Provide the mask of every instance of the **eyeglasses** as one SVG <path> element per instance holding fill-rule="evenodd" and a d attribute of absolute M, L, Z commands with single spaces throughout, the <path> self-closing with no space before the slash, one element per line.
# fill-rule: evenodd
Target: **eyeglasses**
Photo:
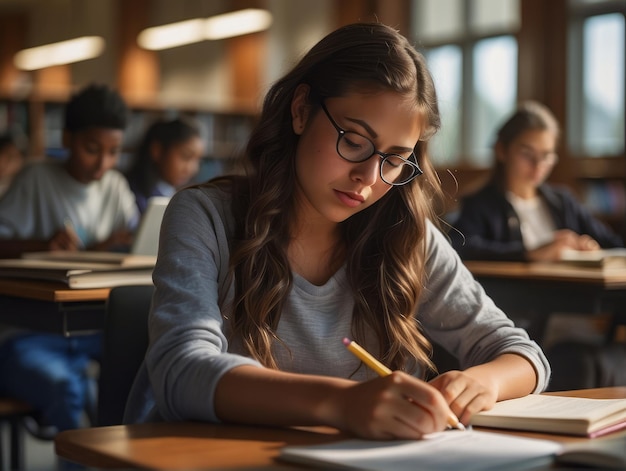
<path fill-rule="evenodd" d="M 558 156 L 555 152 L 551 152 L 539 153 L 531 149 L 526 148 L 522 148 L 517 151 L 519 156 L 520 156 L 527 162 L 536 166 L 545 166 L 543 167 L 551 166 L 556 164 L 558 160 Z"/>
<path fill-rule="evenodd" d="M 323 101 L 321 101 L 321 106 L 329 120 L 337 131 L 338 135 L 336 146 L 337 153 L 345 160 L 354 163 L 362 163 L 376 154 L 382 159 L 380 165 L 380 176 L 383 181 L 389 185 L 400 186 L 408 183 L 416 177 L 423 173 L 418 164 L 414 152 L 410 152 L 406 157 L 395 153 L 384 153 L 377 150 L 371 140 L 355 132 L 347 131 L 341 128 L 335 121 L 330 114 Z"/>

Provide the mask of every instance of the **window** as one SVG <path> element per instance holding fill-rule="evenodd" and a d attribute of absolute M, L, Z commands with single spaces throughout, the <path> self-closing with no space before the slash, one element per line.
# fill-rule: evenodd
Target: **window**
<path fill-rule="evenodd" d="M 442 130 L 432 140 L 431 151 L 436 166 L 455 166 L 490 167 L 493 159 L 491 148 L 495 130 L 501 122 L 515 108 L 517 93 L 517 42 L 514 36 L 520 26 L 519 0 L 414 0 L 412 25 L 417 45 L 423 50 L 434 78 L 439 99 L 442 122 Z"/>
<path fill-rule="evenodd" d="M 602 1 L 570 0 L 570 35 L 569 44 L 571 61 L 569 67 L 568 96 L 568 143 L 573 155 L 587 157 L 606 157 L 623 155 L 625 146 L 625 44 L 626 40 L 624 4 L 622 0 Z"/>

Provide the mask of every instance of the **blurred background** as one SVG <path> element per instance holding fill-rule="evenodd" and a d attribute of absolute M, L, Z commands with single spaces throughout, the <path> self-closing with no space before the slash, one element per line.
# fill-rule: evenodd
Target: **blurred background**
<path fill-rule="evenodd" d="M 198 180 L 230 170 L 256 120 L 264 93 L 314 43 L 340 25 L 361 21 L 379 21 L 397 28 L 426 55 L 439 93 L 443 130 L 432 140 L 431 155 L 448 196 L 443 212 L 454 213 L 460 197 L 484 184 L 493 162 L 491 147 L 495 131 L 521 100 L 535 99 L 549 106 L 563 127 L 558 163 L 549 179 L 569 186 L 598 217 L 626 236 L 625 75 L 625 0 L 149 0 L 0 0 L 0 132 L 15 132 L 28 159 L 65 156 L 61 144 L 64 105 L 71 93 L 93 81 L 117 87 L 133 110 L 120 165 L 124 168 L 147 127 L 157 118 L 189 115 L 201 121 L 206 150 Z M 28 469 L 56 469 L 52 443 L 32 440 L 27 445 Z M 224 14 L 243 11 L 248 15 L 233 18 Z"/>
<path fill-rule="evenodd" d="M 37 0 L 0 0 L 0 129 L 20 132 L 31 159 L 61 153 L 62 106 L 71 92 L 95 80 L 116 86 L 134 110 L 124 152 L 129 155 L 146 126 L 156 117 L 190 113 L 201 121 L 208 145 L 200 179 L 226 170 L 243 147 L 268 85 L 285 72 L 304 51 L 335 27 L 349 22 L 377 20 L 398 28 L 427 56 L 440 98 L 444 128 L 431 144 L 432 156 L 449 197 L 445 211 L 453 211 L 459 197 L 482 184 L 494 159 L 490 150 L 494 131 L 519 100 L 535 99 L 548 105 L 564 127 L 558 162 L 550 180 L 565 183 L 599 216 L 624 234 L 626 160 L 624 151 L 625 117 L 625 0 L 353 0 Z M 226 25 L 227 37 L 193 32 L 193 26 L 226 13 L 252 9 L 263 14 L 255 32 L 243 34 L 240 27 L 249 21 L 242 18 Z M 49 63 L 24 64 L 22 50 L 81 38 L 91 38 L 91 51 L 70 60 L 70 48 L 40 53 Z M 153 45 L 146 38 L 150 27 L 153 34 Z"/>

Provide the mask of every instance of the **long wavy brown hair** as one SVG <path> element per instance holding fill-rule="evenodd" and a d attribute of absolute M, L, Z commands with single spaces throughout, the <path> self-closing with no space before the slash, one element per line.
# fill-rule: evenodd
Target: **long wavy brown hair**
<path fill-rule="evenodd" d="M 290 225 L 295 215 L 295 172 L 294 159 L 299 136 L 293 132 L 290 105 L 298 84 L 310 85 L 309 104 L 313 113 L 319 111 L 319 99 L 342 96 L 348 92 L 361 89 L 393 91 L 413 100 L 427 124 L 414 151 L 424 174 L 405 185 L 393 188 L 379 201 L 340 224 L 342 251 L 354 301 L 352 335 L 356 340 L 363 339 L 365 331 L 375 331 L 380 348 L 379 357 L 394 369 L 412 369 L 418 364 L 432 368 L 429 343 L 420 330 L 416 309 L 425 283 L 426 219 L 437 220 L 433 210 L 433 198 L 441 198 L 440 182 L 427 156 L 427 140 L 439 128 L 440 122 L 435 89 L 423 57 L 396 30 L 378 23 L 360 23 L 343 27 L 328 35 L 310 50 L 290 72 L 272 86 L 265 98 L 261 115 L 248 143 L 246 154 L 248 168 L 245 176 L 217 179 L 231 188 L 237 231 L 231 247 L 231 274 L 235 287 L 232 322 L 234 336 L 242 338 L 248 353 L 268 367 L 277 368 L 272 349 L 278 340 L 276 333 L 284 303 L 292 286 L 292 275 L 287 253 L 290 236 Z"/>

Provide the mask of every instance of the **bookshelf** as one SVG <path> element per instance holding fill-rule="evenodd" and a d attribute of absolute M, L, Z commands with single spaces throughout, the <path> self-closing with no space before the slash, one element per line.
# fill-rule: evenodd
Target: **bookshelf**
<path fill-rule="evenodd" d="M 119 167 L 125 169 L 129 163 L 135 150 L 148 126 L 158 118 L 172 118 L 182 115 L 192 117 L 199 122 L 202 136 L 206 143 L 205 167 L 227 169 L 232 162 L 242 154 L 256 120 L 256 113 L 246 109 L 217 110 L 150 103 L 137 104 L 129 103 L 130 116 L 124 139 L 124 147 Z M 36 96 L 22 97 L 0 96 L 0 130 L 11 130 L 24 138 L 28 144 L 27 154 L 29 158 L 40 159 L 44 156 L 57 157 L 64 157 L 65 153 L 62 144 L 63 112 L 68 96 L 56 96 L 46 97 Z"/>
<path fill-rule="evenodd" d="M 572 165 L 574 170 L 575 183 L 584 204 L 600 219 L 624 236 L 626 227 L 626 160 L 622 157 L 604 157 L 600 158 L 570 158 L 569 161 Z"/>

